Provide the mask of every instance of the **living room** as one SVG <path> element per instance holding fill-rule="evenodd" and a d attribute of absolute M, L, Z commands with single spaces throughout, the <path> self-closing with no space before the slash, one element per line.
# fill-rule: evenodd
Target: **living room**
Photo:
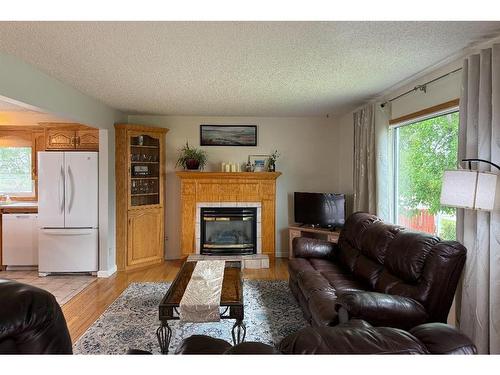
<path fill-rule="evenodd" d="M 75 150 L 81 138 L 73 137 L 74 150 L 42 148 L 40 152 L 52 155 L 98 154 L 95 195 L 98 221 L 94 268 L 66 275 L 72 271 L 34 268 L 40 275 L 23 284 L 48 290 L 58 301 L 50 307 L 58 317 L 57 325 L 46 332 L 52 343 L 42 350 L 37 342 L 21 344 L 11 333 L 3 336 L 5 353 L 142 354 L 221 354 L 312 353 L 335 354 L 429 353 L 500 354 L 496 323 L 496 202 L 478 202 L 479 197 L 495 198 L 495 188 L 484 195 L 478 179 L 495 178 L 498 150 L 494 140 L 498 132 L 496 63 L 500 36 L 500 24 L 489 14 L 461 21 L 374 22 L 321 21 L 321 14 L 306 22 L 208 22 L 186 21 L 185 12 L 178 22 L 131 22 L 128 14 L 113 21 L 0 22 L 0 99 L 4 103 L 52 117 L 51 126 L 37 119 L 30 130 L 46 134 L 58 124 L 72 124 L 71 132 L 98 127 L 98 148 Z M 472 204 L 456 201 L 462 183 L 443 179 L 444 170 L 476 175 Z M 57 292 L 44 286 L 62 277 L 68 283 L 90 279 L 62 303 Z M 209 241 L 210 229 L 227 224 L 239 229 L 237 243 L 228 244 L 229 230 L 219 234 L 217 247 Z M 74 187 L 63 182 L 62 210 L 68 218 Z M 19 288 L 20 271 L 7 267 L 0 276 Z M 191 168 L 183 156 L 192 151 L 201 153 L 201 164 Z M 36 184 L 45 171 L 34 161 Z M 43 219 L 43 194 L 38 196 L 38 217 Z M 337 216 L 320 217 L 333 204 Z M 214 286 L 215 300 L 201 291 Z M 69 166 L 63 173 L 64 182 L 72 179 Z M 304 213 L 317 205 L 312 218 Z M 97 19 L 91 9 L 86 19 Z M 252 234 L 241 241 L 241 231 Z M 142 355 L 130 361 L 144 361 Z"/>

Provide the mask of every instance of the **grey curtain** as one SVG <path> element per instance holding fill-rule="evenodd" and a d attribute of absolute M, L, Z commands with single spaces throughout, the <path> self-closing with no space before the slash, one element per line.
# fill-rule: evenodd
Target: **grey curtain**
<path fill-rule="evenodd" d="M 372 104 L 354 112 L 354 199 L 353 206 L 354 212 L 359 211 L 369 212 L 375 214 L 377 209 L 376 202 L 376 161 L 375 138 L 375 126 L 374 105 Z"/>
<path fill-rule="evenodd" d="M 480 353 L 500 353 L 500 212 L 484 212 L 459 209 L 457 213 L 457 238 L 467 249 L 467 259 L 460 289 L 457 294 L 458 320 L 459 328 L 474 341 Z M 500 163 L 500 43 L 467 58 L 463 66 L 463 79 L 460 108 L 459 158 L 480 158 Z M 491 170 L 488 164 L 479 163 L 477 168 L 481 170 Z"/>

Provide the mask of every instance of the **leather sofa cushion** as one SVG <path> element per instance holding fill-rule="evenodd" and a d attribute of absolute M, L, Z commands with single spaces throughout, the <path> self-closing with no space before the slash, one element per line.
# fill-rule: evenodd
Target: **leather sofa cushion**
<path fill-rule="evenodd" d="M 206 354 L 223 354 L 227 350 L 228 350 L 233 346 L 229 343 L 224 340 L 216 338 L 203 335 L 192 335 L 182 341 L 178 348 L 176 349 L 175 354 L 197 354 L 201 353 Z"/>
<path fill-rule="evenodd" d="M 290 279 L 289 282 L 289 286 L 292 293 L 295 297 L 300 306 L 303 313 L 303 315 L 306 321 L 311 322 L 311 315 L 309 309 L 308 302 L 300 291 L 299 286 L 298 288 L 298 283 Z"/>
<path fill-rule="evenodd" d="M 308 302 L 308 305 L 311 316 L 311 324 L 318 326 L 323 326 L 334 325 L 338 323 L 338 314 L 335 308 L 336 293 L 332 290 L 322 290 L 316 292 L 312 294 Z"/>
<path fill-rule="evenodd" d="M 364 324 L 356 325 L 355 321 L 333 327 L 316 327 L 312 326 L 303 329 L 294 334 L 287 336 L 279 345 L 279 350 L 285 354 L 350 354 L 354 353 L 359 354 L 427 354 L 429 353 L 425 346 L 409 333 L 399 329 L 382 327 L 374 327 Z"/>
<path fill-rule="evenodd" d="M 390 244 L 386 254 L 385 265 L 388 270 L 394 275 L 408 282 L 414 282 L 418 280 L 422 272 L 426 258 L 432 247 L 439 242 L 439 238 L 422 233 L 401 231 Z"/>
<path fill-rule="evenodd" d="M 281 353 L 272 346 L 263 343 L 257 342 L 244 342 L 232 347 L 225 351 L 224 354 L 236 354 L 247 355 L 251 354 L 260 355 L 268 354 L 270 355 L 275 354 L 279 354 Z"/>
<path fill-rule="evenodd" d="M 295 257 L 304 258 L 315 258 L 330 259 L 336 247 L 333 243 L 312 238 L 297 237 L 292 240 L 292 246 L 296 249 L 295 254 L 294 252 Z"/>
<path fill-rule="evenodd" d="M 361 253 L 355 248 L 347 241 L 341 243 L 339 238 L 339 242 L 341 250 L 338 252 L 337 257 L 339 263 L 351 272 L 354 272 L 354 268 L 356 264 L 358 258 Z"/>
<path fill-rule="evenodd" d="M 309 272 L 313 272 L 316 270 L 315 269 L 311 264 L 309 260 L 304 258 L 293 258 L 288 261 L 289 277 L 293 280 L 297 280 L 299 274 L 306 271 Z"/>
<path fill-rule="evenodd" d="M 321 273 L 323 276 L 335 290 L 337 294 L 340 294 L 348 292 L 365 291 L 367 287 L 362 283 L 354 278 L 350 275 L 346 274 L 346 275 L 338 273 L 332 272 Z"/>
<path fill-rule="evenodd" d="M 374 215 L 371 215 L 363 213 L 354 213 L 348 217 L 345 224 L 343 229 L 340 234 L 339 241 L 339 246 L 341 250 L 345 243 L 346 242 L 350 243 L 351 247 L 358 249 L 362 246 L 361 240 L 363 236 L 363 232 L 370 226 L 374 223 L 381 221 L 379 218 Z"/>
<path fill-rule="evenodd" d="M 349 272 L 335 263 L 331 261 L 322 259 L 317 259 L 311 258 L 310 260 L 309 258 L 310 265 L 317 271 L 318 271 L 322 273 L 329 272 L 334 272 L 341 273 L 347 275 L 349 274 Z"/>
<path fill-rule="evenodd" d="M 477 354 L 477 349 L 468 337 L 451 326 L 443 323 L 426 323 L 412 328 L 409 332 L 423 343 L 431 353 L 438 354 Z"/>
<path fill-rule="evenodd" d="M 386 253 L 389 245 L 400 231 L 405 228 L 396 225 L 392 225 L 381 222 L 383 221 L 378 221 L 367 227 L 363 232 L 360 241 L 360 252 L 375 262 L 380 264 L 384 264 Z"/>
<path fill-rule="evenodd" d="M 368 285 L 370 289 L 374 289 L 377 282 L 379 276 L 383 269 L 383 265 L 377 262 L 372 260 L 364 255 L 359 255 L 353 274 L 359 279 L 363 281 Z"/>
<path fill-rule="evenodd" d="M 312 272 L 304 272 L 300 274 L 298 280 L 298 284 L 299 288 L 308 302 L 312 294 L 318 291 L 323 290 L 333 290 L 333 289 L 327 280 L 323 277 L 321 273 L 317 271 Z"/>

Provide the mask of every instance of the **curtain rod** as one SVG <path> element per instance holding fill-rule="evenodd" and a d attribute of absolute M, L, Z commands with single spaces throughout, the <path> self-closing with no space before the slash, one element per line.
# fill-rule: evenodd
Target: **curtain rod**
<path fill-rule="evenodd" d="M 461 67 L 452 71 L 440 76 L 421 85 L 418 85 L 411 89 L 399 95 L 380 104 L 382 108 L 387 104 L 391 102 L 418 90 L 423 91 L 425 94 L 427 91 L 427 85 L 435 82 L 452 74 L 461 70 L 463 69 Z"/>

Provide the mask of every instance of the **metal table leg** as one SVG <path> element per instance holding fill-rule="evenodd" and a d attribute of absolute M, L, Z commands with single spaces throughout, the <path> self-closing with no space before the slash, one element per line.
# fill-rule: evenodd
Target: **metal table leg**
<path fill-rule="evenodd" d="M 168 321 L 167 323 L 166 321 L 161 323 L 160 327 L 157 329 L 156 334 L 162 354 L 168 354 L 170 341 L 171 341 L 172 331 L 170 327 L 168 325 Z"/>
<path fill-rule="evenodd" d="M 232 332 L 232 336 L 233 344 L 235 345 L 239 344 L 245 340 L 246 332 L 246 327 L 242 320 L 236 320 L 235 324 L 233 325 Z"/>

